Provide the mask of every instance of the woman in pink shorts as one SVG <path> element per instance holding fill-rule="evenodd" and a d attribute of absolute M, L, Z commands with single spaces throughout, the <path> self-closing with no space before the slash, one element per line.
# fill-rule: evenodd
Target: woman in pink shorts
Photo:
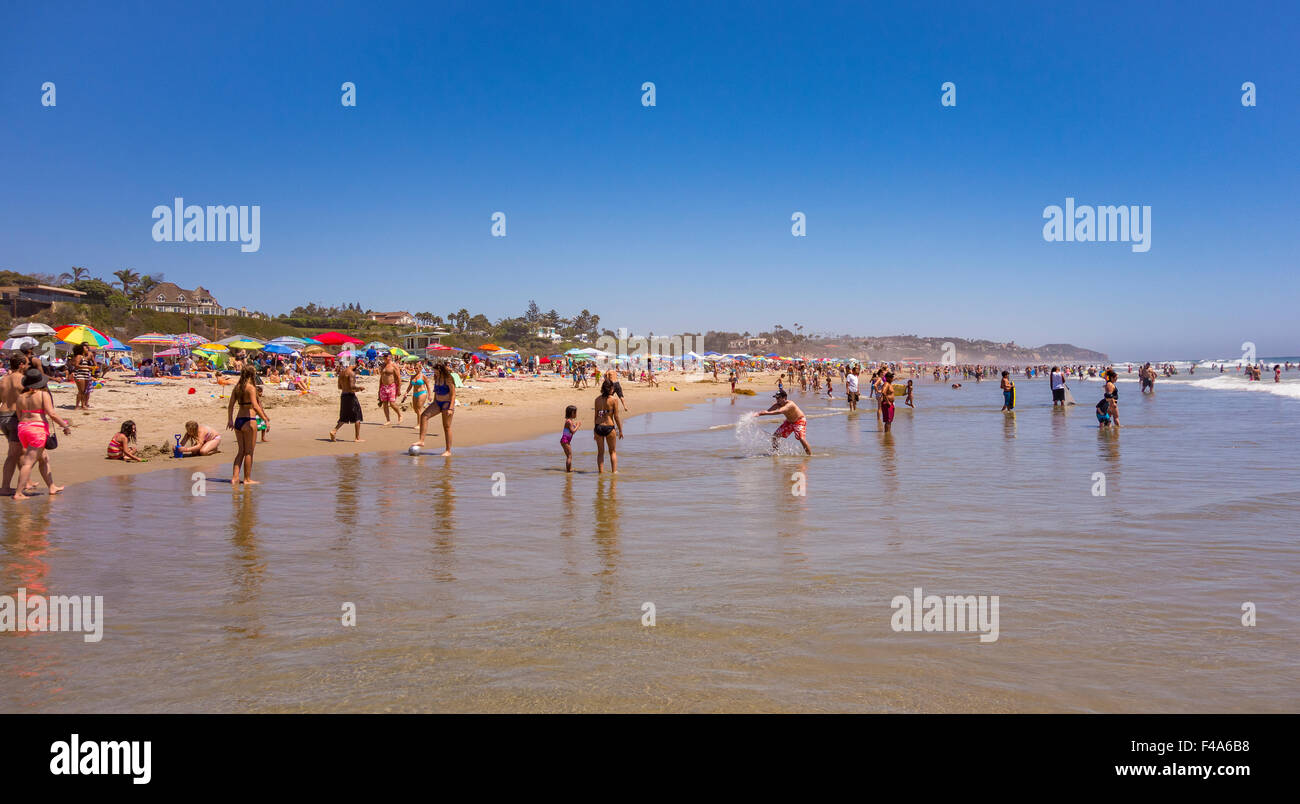
<path fill-rule="evenodd" d="M 42 477 L 52 495 L 62 491 L 63 487 L 54 484 L 45 450 L 49 435 L 49 419 L 57 422 L 63 429 L 65 435 L 71 435 L 70 425 L 55 413 L 52 397 L 47 389 L 47 379 L 40 368 L 29 368 L 24 375 L 22 383 L 23 389 L 18 398 L 18 437 L 24 452 L 20 459 L 14 499 L 25 499 L 31 496 L 24 493 L 28 488 L 32 467 L 39 464 Z"/>

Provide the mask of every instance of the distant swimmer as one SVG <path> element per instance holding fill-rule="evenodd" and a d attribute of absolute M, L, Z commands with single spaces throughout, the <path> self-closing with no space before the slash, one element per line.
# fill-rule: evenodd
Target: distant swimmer
<path fill-rule="evenodd" d="M 952 390 L 953 389 L 959 389 L 963 386 L 962 385 L 961 383 L 956 383 L 951 385 Z"/>
<path fill-rule="evenodd" d="M 757 416 L 772 415 L 784 415 L 786 419 L 772 436 L 772 450 L 776 450 L 779 438 L 785 438 L 793 434 L 802 446 L 807 454 L 812 455 L 811 448 L 806 437 L 807 424 L 805 414 L 795 403 L 788 401 L 785 391 L 779 391 L 774 395 L 775 401 L 769 409 L 759 412 Z"/>

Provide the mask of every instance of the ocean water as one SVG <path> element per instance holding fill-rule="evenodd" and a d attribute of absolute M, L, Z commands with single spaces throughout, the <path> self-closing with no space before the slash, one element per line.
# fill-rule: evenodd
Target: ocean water
<path fill-rule="evenodd" d="M 106 479 L 74 487 L 58 500 L 0 501 L 0 593 L 103 595 L 104 639 L 91 645 L 75 633 L 0 633 L 0 712 L 548 711 L 1193 712 L 1295 711 L 1300 702 L 1300 614 L 1293 600 L 1300 572 L 1300 469 L 1295 456 L 1300 384 L 1181 377 L 1161 380 L 1153 397 L 1121 382 L 1121 431 L 1099 431 L 1093 414 L 1099 383 L 1074 383 L 1079 406 L 1053 411 L 1045 383 L 1019 381 L 1019 410 L 1005 415 L 995 382 L 967 383 L 959 390 L 919 378 L 916 411 L 900 407 L 892 434 L 879 433 L 872 409 L 847 415 L 841 401 L 793 394 L 809 416 L 810 458 L 789 441 L 768 455 L 773 420 L 745 416 L 771 401 L 762 394 L 628 419 L 619 476 L 597 476 L 589 429 L 576 436 L 578 474 L 564 474 L 558 432 L 532 441 L 462 450 L 453 460 L 382 453 L 263 463 L 256 489 L 213 481 L 196 497 L 188 469 Z M 998 596 L 998 639 L 985 643 L 972 631 L 900 632 L 891 628 L 892 601 L 920 586 L 925 594 Z M 356 607 L 356 626 L 341 625 L 345 602 Z M 1241 624 L 1247 602 L 1257 609 L 1255 626 Z M 655 625 L 643 625 L 645 603 L 654 604 Z"/>

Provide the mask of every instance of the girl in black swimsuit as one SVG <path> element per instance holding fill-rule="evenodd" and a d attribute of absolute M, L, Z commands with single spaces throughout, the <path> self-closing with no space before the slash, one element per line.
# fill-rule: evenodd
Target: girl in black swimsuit
<path fill-rule="evenodd" d="M 617 466 L 616 443 L 623 435 L 617 400 L 614 396 L 614 382 L 607 378 L 602 382 L 600 395 L 595 400 L 594 434 L 598 452 L 597 457 L 598 473 L 602 473 L 606 448 L 609 452 L 612 471 L 617 474 Z M 617 437 L 614 433 L 617 428 Z"/>
<path fill-rule="evenodd" d="M 257 389 L 257 376 L 255 367 L 249 365 L 242 369 L 240 378 L 231 393 L 228 408 L 228 429 L 235 430 L 239 449 L 233 462 L 231 484 L 235 485 L 239 480 L 241 462 L 243 469 L 243 483 L 249 485 L 257 483 L 251 479 L 251 473 L 254 449 L 257 440 L 256 419 L 259 417 L 269 425 L 270 420 L 260 402 L 260 396 Z M 234 413 L 236 404 L 240 405 L 237 417 Z"/>

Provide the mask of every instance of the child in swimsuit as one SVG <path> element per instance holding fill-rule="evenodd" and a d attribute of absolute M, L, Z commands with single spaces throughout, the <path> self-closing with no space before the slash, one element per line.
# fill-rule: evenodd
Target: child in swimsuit
<path fill-rule="evenodd" d="M 565 411 L 565 419 L 560 440 L 566 459 L 566 472 L 572 472 L 572 449 L 571 445 L 572 437 L 581 426 L 581 422 L 576 419 L 577 407 L 573 405 L 568 405 Z"/>
<path fill-rule="evenodd" d="M 122 423 L 119 433 L 113 436 L 107 447 L 107 459 L 120 460 L 131 462 L 143 462 L 143 460 L 131 445 L 136 441 L 136 427 L 132 419 Z"/>
<path fill-rule="evenodd" d="M 195 421 L 188 421 L 185 426 L 186 434 L 179 443 L 181 453 L 188 456 L 199 455 L 205 456 L 219 451 L 220 433 L 213 429 L 205 426 L 201 426 Z"/>

